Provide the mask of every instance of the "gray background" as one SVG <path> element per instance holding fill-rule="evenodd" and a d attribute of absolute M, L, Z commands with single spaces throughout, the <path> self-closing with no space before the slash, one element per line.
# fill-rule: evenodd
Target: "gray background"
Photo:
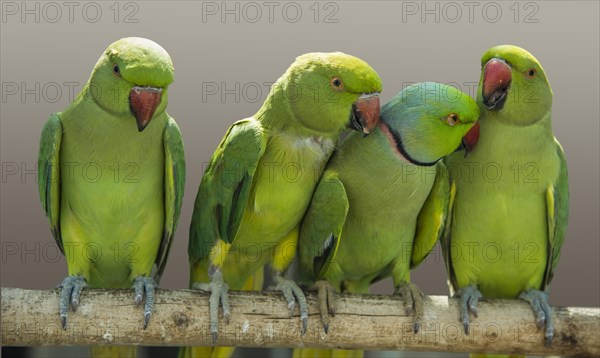
<path fill-rule="evenodd" d="M 377 70 L 384 82 L 382 104 L 411 82 L 430 81 L 453 83 L 473 96 L 480 72 L 480 56 L 488 47 L 508 43 L 525 47 L 537 57 L 548 74 L 554 93 L 554 132 L 564 147 L 568 161 L 571 196 L 570 223 L 559 266 L 552 285 L 551 304 L 567 306 L 600 306 L 599 222 L 599 6 L 597 1 L 552 1 L 520 2 L 518 17 L 513 2 L 476 2 L 472 15 L 463 3 L 367 1 L 344 1 L 322 2 L 316 19 L 313 1 L 292 3 L 278 2 L 270 20 L 269 8 L 258 2 L 250 6 L 240 2 L 227 2 L 227 7 L 238 11 L 221 19 L 222 10 L 211 16 L 212 5 L 221 6 L 221 2 L 162 1 L 122 2 L 116 15 L 114 2 L 77 3 L 70 19 L 69 8 L 59 1 L 56 7 L 33 1 L 24 4 L 35 13 L 24 16 L 21 2 L 2 1 L 0 73 L 2 85 L 0 132 L 2 172 L 0 230 L 2 250 L 0 279 L 2 286 L 48 289 L 54 287 L 66 274 L 66 264 L 55 246 L 39 201 L 34 171 L 41 128 L 50 114 L 66 107 L 70 100 L 69 85 L 78 91 L 87 80 L 94 64 L 107 45 L 121 37 L 140 36 L 152 39 L 162 45 L 172 56 L 175 66 L 175 82 L 170 88 L 169 112 L 177 121 L 184 135 L 188 175 L 180 224 L 161 286 L 165 288 L 184 288 L 188 285 L 187 234 L 194 200 L 203 168 L 228 126 L 236 120 L 255 113 L 268 93 L 268 88 L 298 55 L 307 52 L 340 50 L 363 58 Z M 413 279 L 427 294 L 446 294 L 445 273 L 439 249 L 413 273 Z M 378 292 L 391 293 L 391 283 L 386 281 L 375 286 Z M 221 88 L 216 95 L 209 92 L 216 86 Z M 238 95 L 224 94 L 225 87 Z M 425 9 L 435 9 L 422 18 Z M 257 17 L 257 5 L 263 14 Z"/>

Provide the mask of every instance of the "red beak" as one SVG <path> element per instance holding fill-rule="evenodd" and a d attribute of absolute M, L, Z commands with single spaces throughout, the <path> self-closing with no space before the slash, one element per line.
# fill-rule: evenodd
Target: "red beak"
<path fill-rule="evenodd" d="M 379 124 L 380 108 L 379 93 L 362 94 L 354 104 L 353 103 L 349 127 L 355 130 L 368 134 Z"/>
<path fill-rule="evenodd" d="M 141 87 L 137 86 L 132 88 L 129 96 L 130 106 L 130 110 L 136 119 L 138 130 L 141 133 L 149 123 L 152 118 L 157 107 L 161 100 L 162 88 L 146 87 Z"/>
<path fill-rule="evenodd" d="M 493 58 L 487 62 L 484 69 L 483 86 L 482 92 L 483 104 L 490 109 L 501 109 L 506 99 L 512 76 L 512 71 L 510 66 L 503 60 Z"/>
<path fill-rule="evenodd" d="M 480 128 L 479 122 L 476 122 L 466 134 L 463 138 L 462 141 L 461 147 L 465 149 L 465 156 L 473 150 L 476 146 L 479 140 Z"/>

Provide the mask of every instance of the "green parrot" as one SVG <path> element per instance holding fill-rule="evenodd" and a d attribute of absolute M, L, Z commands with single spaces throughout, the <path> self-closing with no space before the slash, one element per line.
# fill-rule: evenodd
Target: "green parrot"
<path fill-rule="evenodd" d="M 551 121 L 552 91 L 545 72 L 537 59 L 524 49 L 509 44 L 488 49 L 481 58 L 482 70 L 477 101 L 481 110 L 481 132 L 478 144 L 466 159 L 458 155 L 449 156 L 446 163 L 450 173 L 452 191 L 449 229 L 443 240 L 451 293 L 460 297 L 461 320 L 467 334 L 469 330 L 469 312 L 477 315 L 477 303 L 480 298 L 522 298 L 531 304 L 539 328 L 545 327 L 546 344 L 551 344 L 554 331 L 548 297 L 549 286 L 558 262 L 567 227 L 569 202 L 567 167 L 563 149 L 553 134 Z"/>
<path fill-rule="evenodd" d="M 76 311 L 83 288 L 135 288 L 135 304 L 140 304 L 145 296 L 143 328 L 148 326 L 154 302 L 154 288 L 163 272 L 180 213 L 185 181 L 185 164 L 182 138 L 178 126 L 166 111 L 168 99 L 167 88 L 173 82 L 174 70 L 171 58 L 163 48 L 151 40 L 131 37 L 119 40 L 110 45 L 98 60 L 87 83 L 72 103 L 63 112 L 52 114 L 42 130 L 38 160 L 39 193 L 42 204 L 50 223 L 52 233 L 67 262 L 69 275 L 61 283 L 59 311 L 62 327 L 66 329 L 69 306 Z"/>
<path fill-rule="evenodd" d="M 468 149 L 476 138 L 476 126 L 479 110 L 474 100 L 456 88 L 438 83 L 427 82 L 408 86 L 382 108 L 380 124 L 367 138 L 351 133 L 340 145 L 327 167 L 316 189 L 301 227 L 298 248 L 301 275 L 310 282 L 316 282 L 321 319 L 326 333 L 329 325 L 328 313 L 335 314 L 334 292 L 368 293 L 370 284 L 390 276 L 394 279 L 395 293 L 402 297 L 406 314 L 414 313 L 414 331 L 418 333 L 423 317 L 423 292 L 410 281 L 410 270 L 422 262 L 437 242 L 443 231 L 448 208 L 449 184 L 446 168 L 440 160 L 450 153 L 462 148 Z M 329 356 L 326 352 L 304 349 L 295 351 L 294 357 Z M 333 356 L 362 356 L 362 352 L 328 352 Z"/>
<path fill-rule="evenodd" d="M 379 118 L 379 93 L 382 88 L 381 79 L 371 66 L 359 58 L 339 52 L 329 53 L 310 53 L 299 56 L 273 86 L 264 104 L 253 117 L 234 122 L 216 150 L 203 176 L 196 199 L 190 230 L 189 253 L 192 287 L 210 291 L 210 332 L 217 341 L 219 303 L 222 307 L 225 321 L 230 317 L 227 290 L 260 289 L 263 266 L 270 264 L 275 289 L 282 291 L 287 301 L 291 316 L 298 300 L 303 334 L 306 330 L 308 315 L 306 299 L 302 291 L 294 281 L 283 276 L 295 256 L 299 226 L 323 169 L 335 146 L 340 132 L 348 127 L 367 133 L 375 126 Z M 224 352 L 204 347 L 185 349 L 180 354 L 184 357 L 195 356 L 224 355 Z"/>

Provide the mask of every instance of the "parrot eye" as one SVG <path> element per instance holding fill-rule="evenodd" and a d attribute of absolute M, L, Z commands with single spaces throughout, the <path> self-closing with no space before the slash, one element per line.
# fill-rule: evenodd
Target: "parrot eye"
<path fill-rule="evenodd" d="M 330 82 L 334 89 L 338 91 L 342 91 L 343 89 L 343 84 L 341 79 L 336 77 L 333 77 Z"/>
<path fill-rule="evenodd" d="M 537 71 L 533 68 L 532 68 L 526 71 L 526 77 L 531 78 L 532 78 L 536 75 Z"/>
<path fill-rule="evenodd" d="M 113 63 L 113 72 L 118 76 L 120 76 L 120 70 L 119 66 L 115 63 L 114 65 Z"/>
<path fill-rule="evenodd" d="M 458 115 L 455 113 L 451 113 L 451 114 L 444 118 L 444 120 L 448 125 L 453 126 L 456 124 L 460 123 L 460 119 Z"/>

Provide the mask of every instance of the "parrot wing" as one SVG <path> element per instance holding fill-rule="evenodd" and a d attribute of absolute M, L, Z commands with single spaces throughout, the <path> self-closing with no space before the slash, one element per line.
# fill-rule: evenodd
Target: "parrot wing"
<path fill-rule="evenodd" d="M 156 272 L 154 276 L 158 283 L 164 270 L 180 214 L 184 192 L 186 171 L 183 143 L 181 133 L 175 121 L 169 117 L 163 135 L 163 142 L 165 157 L 164 194 L 165 206 L 165 219 L 162 239 L 156 260 Z"/>
<path fill-rule="evenodd" d="M 553 274 L 559 260 L 561 248 L 565 237 L 567 226 L 569 210 L 569 194 L 567 164 L 563 149 L 559 142 L 555 139 L 557 155 L 560 161 L 560 168 L 558 177 L 555 183 L 549 187 L 546 192 L 547 222 L 548 220 L 548 239 L 549 245 L 546 272 L 542 289 L 546 289 L 553 278 Z"/>
<path fill-rule="evenodd" d="M 51 231 L 56 242 L 61 251 L 64 255 L 64 251 L 60 229 L 60 207 L 61 199 L 60 176 L 60 151 L 62 136 L 62 125 L 60 119 L 57 114 L 52 114 L 43 128 L 40 143 L 40 148 L 38 156 L 38 186 L 40 198 L 42 205 L 50 223 Z"/>
<path fill-rule="evenodd" d="M 300 269 L 303 275 L 308 275 L 312 281 L 324 278 L 331 262 L 334 260 L 339 246 L 343 228 L 349 208 L 348 198 L 343 183 L 339 180 L 338 173 L 328 169 L 323 175 L 314 193 L 310 204 L 301 225 L 299 245 Z"/>
<path fill-rule="evenodd" d="M 236 236 L 249 198 L 255 173 L 260 159 L 265 151 L 268 139 L 259 122 L 251 118 L 238 121 L 231 126 L 215 152 L 203 176 L 196 199 L 192 218 L 188 251 L 191 262 L 196 262 L 208 256 L 211 249 L 219 239 L 231 244 Z"/>
<path fill-rule="evenodd" d="M 420 264 L 428 255 L 443 235 L 449 210 L 450 192 L 450 187 L 448 171 L 442 161 L 438 162 L 435 180 L 431 190 L 417 218 L 417 225 L 411 259 L 411 269 Z"/>

